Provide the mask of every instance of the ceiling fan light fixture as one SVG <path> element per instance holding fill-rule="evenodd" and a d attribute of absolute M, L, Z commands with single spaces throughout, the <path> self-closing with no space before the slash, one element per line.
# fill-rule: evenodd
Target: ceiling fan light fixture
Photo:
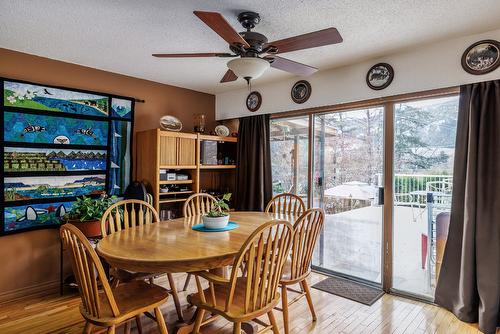
<path fill-rule="evenodd" d="M 227 63 L 227 67 L 237 76 L 241 78 L 245 78 L 247 81 L 251 79 L 255 79 L 259 77 L 270 67 L 270 63 L 266 60 L 256 57 L 245 57 L 231 60 Z"/>

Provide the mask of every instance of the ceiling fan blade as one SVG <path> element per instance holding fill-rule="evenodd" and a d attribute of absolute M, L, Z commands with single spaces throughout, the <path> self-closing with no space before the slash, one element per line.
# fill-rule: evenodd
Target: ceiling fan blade
<path fill-rule="evenodd" d="M 271 67 L 291 73 L 300 76 L 309 76 L 319 70 L 317 68 L 307 65 L 293 61 L 292 60 L 276 56 L 263 57 L 268 60 L 275 59 L 270 65 Z"/>
<path fill-rule="evenodd" d="M 222 78 L 220 82 L 221 83 L 229 82 L 237 80 L 238 78 L 234 73 L 232 70 L 228 69 L 227 71 Z"/>
<path fill-rule="evenodd" d="M 176 54 L 152 54 L 152 56 L 162 58 L 184 58 L 203 57 L 230 57 L 235 56 L 229 53 L 180 53 Z"/>
<path fill-rule="evenodd" d="M 230 44 L 240 44 L 246 47 L 251 47 L 243 38 L 226 20 L 220 13 L 214 12 L 194 11 L 193 13 L 213 30 L 221 37 L 225 40 Z"/>
<path fill-rule="evenodd" d="M 280 40 L 272 42 L 266 44 L 266 46 L 270 45 L 274 46 L 278 48 L 278 53 L 282 53 L 305 49 L 323 46 L 333 44 L 341 43 L 343 40 L 336 28 L 328 28 L 326 29 L 317 31 Z"/>

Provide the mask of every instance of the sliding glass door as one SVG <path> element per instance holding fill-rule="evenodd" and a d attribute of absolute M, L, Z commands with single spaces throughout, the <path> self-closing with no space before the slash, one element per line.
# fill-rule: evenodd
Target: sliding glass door
<path fill-rule="evenodd" d="M 270 129 L 271 134 L 270 139 L 270 143 L 272 155 L 271 161 L 272 165 L 273 189 L 273 194 L 276 195 L 284 192 L 293 193 L 301 197 L 307 207 L 308 181 L 308 162 L 309 140 L 309 116 L 289 118 L 283 118 L 275 120 L 271 120 Z"/>
<path fill-rule="evenodd" d="M 453 172 L 453 166 L 458 108 L 458 96 L 420 100 L 395 104 L 394 113 L 394 179 L 393 236 L 393 288 L 400 291 L 432 299 L 443 255 L 449 223 L 451 204 Z"/>
<path fill-rule="evenodd" d="M 313 178 L 313 193 L 312 206 L 324 208 L 326 215 L 326 220 L 312 264 L 318 269 L 380 284 L 382 279 L 381 251 L 383 222 L 383 205 L 379 195 L 383 186 L 384 108 L 373 108 L 327 113 L 314 116 Z"/>
<path fill-rule="evenodd" d="M 314 269 L 376 284 L 404 293 L 432 300 L 442 261 L 450 219 L 456 130 L 459 95 L 389 103 L 379 107 L 322 113 L 298 117 L 273 119 L 271 123 L 271 138 L 273 189 L 275 193 L 290 192 L 297 194 L 311 207 L 322 207 L 326 214 L 325 224 L 313 258 Z M 384 189 L 384 175 L 389 178 L 385 184 L 389 189 Z"/>

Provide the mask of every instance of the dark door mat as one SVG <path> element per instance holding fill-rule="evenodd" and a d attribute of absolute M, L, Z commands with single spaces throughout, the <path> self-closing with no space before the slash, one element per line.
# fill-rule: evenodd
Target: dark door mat
<path fill-rule="evenodd" d="M 382 297 L 384 293 L 382 289 L 372 287 L 345 279 L 336 277 L 330 277 L 312 286 L 313 288 L 333 294 L 370 306 L 381 297 Z"/>

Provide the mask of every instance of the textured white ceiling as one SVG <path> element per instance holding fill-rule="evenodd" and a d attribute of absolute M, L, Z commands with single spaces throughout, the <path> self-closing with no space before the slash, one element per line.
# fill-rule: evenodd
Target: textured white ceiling
<path fill-rule="evenodd" d="M 492 30 L 500 27 L 500 0 L 283 0 L 279 1 L 263 0 L 202 1 L 190 0 L 40 0 L 36 1 L 20 0 L 11 1 L 0 0 L 0 47 L 6 48 L 137 77 L 211 93 L 215 93 L 242 87 L 246 84 L 241 79 L 233 83 L 220 84 L 219 80 L 226 71 L 226 59 L 159 59 L 151 57 L 151 53 L 194 52 L 227 52 L 227 43 L 192 14 L 193 10 L 219 11 L 239 31 L 243 30 L 235 18 L 238 12 L 251 9 L 260 13 L 262 22 L 255 30 L 268 36 L 271 41 L 333 26 L 337 28 L 345 40 L 342 44 L 283 54 L 288 58 L 318 67 L 322 70 L 388 54 L 401 49 L 407 49 L 430 42 Z M 270 68 L 254 85 L 292 76 Z"/>

